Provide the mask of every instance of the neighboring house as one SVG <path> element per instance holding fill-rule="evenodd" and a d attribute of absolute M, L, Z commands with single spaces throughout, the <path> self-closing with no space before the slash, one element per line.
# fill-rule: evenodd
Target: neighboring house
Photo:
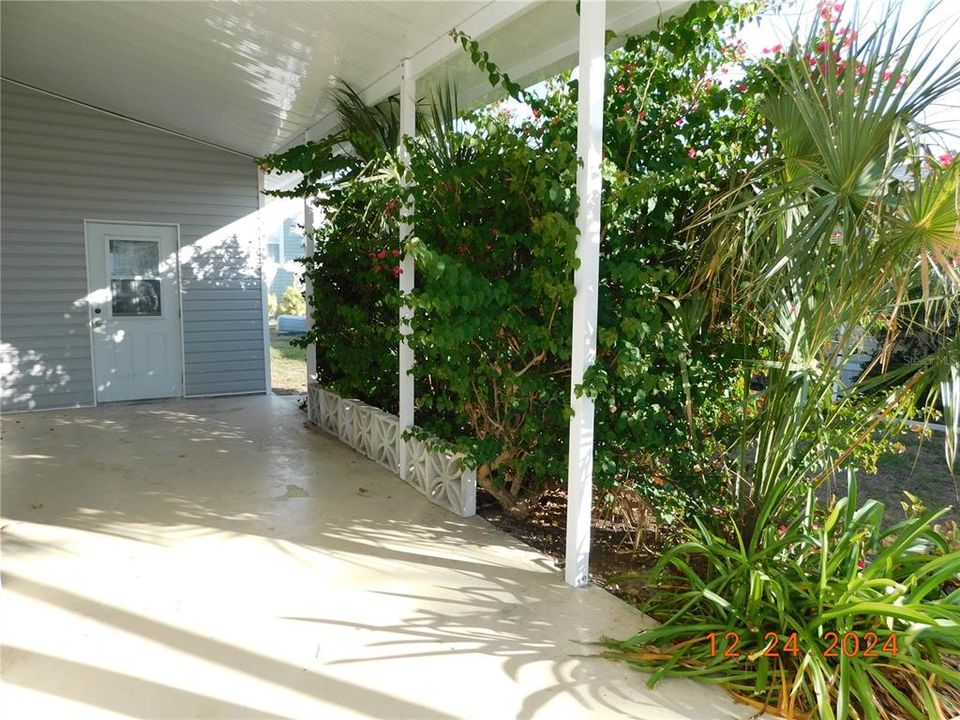
<path fill-rule="evenodd" d="M 259 202 L 257 168 L 250 158 L 139 124 L 3 80 L 2 85 L 2 181 L 0 301 L 0 409 L 7 411 L 83 406 L 98 402 L 167 397 L 264 392 L 270 388 L 264 339 L 265 309 L 257 216 Z"/>
<path fill-rule="evenodd" d="M 279 301 L 288 287 L 293 286 L 302 290 L 302 281 L 303 265 L 296 260 L 305 256 L 305 240 L 303 234 L 303 201 L 283 199 L 270 204 L 264 210 L 263 230 L 265 237 L 267 260 L 266 272 L 269 293 L 275 295 Z"/>

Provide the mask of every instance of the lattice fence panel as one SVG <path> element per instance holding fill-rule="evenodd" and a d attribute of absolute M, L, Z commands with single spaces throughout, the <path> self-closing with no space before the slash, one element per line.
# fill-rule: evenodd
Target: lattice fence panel
<path fill-rule="evenodd" d="M 406 481 L 432 501 L 462 516 L 469 516 L 475 514 L 476 502 L 476 474 L 474 469 L 461 470 L 462 455 L 431 448 L 432 443 L 412 438 L 407 440 L 408 467 Z"/>
<path fill-rule="evenodd" d="M 406 443 L 408 460 L 406 481 L 433 502 L 461 516 L 467 517 L 476 514 L 476 469 L 462 469 L 462 455 L 436 448 L 437 444 L 414 438 L 402 440 L 398 417 L 356 400 L 343 399 L 335 393 L 315 384 L 308 386 L 308 418 L 319 427 L 394 474 L 399 474 L 399 448 L 401 441 Z"/>

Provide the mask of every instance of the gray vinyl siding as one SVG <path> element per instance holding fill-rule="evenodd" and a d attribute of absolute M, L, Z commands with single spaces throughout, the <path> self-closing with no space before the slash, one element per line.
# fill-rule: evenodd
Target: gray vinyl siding
<path fill-rule="evenodd" d="M 5 411 L 91 405 L 94 401 L 91 350 L 88 322 L 84 219 L 179 224 L 185 396 L 265 391 L 259 231 L 255 214 L 258 204 L 256 167 L 251 160 L 69 103 L 4 81 L 0 101 L 0 302 L 0 406 Z"/>

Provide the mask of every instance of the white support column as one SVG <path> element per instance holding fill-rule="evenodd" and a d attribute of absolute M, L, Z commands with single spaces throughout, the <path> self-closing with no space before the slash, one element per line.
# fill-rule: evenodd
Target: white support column
<path fill-rule="evenodd" d="M 266 265 L 267 258 L 266 241 L 263 225 L 263 215 L 262 211 L 266 203 L 264 192 L 264 172 L 258 168 L 257 175 L 258 210 L 256 219 L 258 238 L 258 251 L 260 263 L 260 274 L 262 309 L 263 333 L 264 389 L 267 396 L 271 395 L 272 391 L 271 346 L 271 340 L 269 322 L 268 298 L 269 294 L 268 281 Z"/>
<path fill-rule="evenodd" d="M 600 235 L 602 131 L 605 70 L 605 0 L 582 0 L 580 8 L 578 125 L 578 156 L 580 163 L 577 176 L 579 204 L 577 223 L 579 234 L 576 254 L 580 264 L 574 275 L 576 294 L 574 298 L 571 375 L 571 405 L 574 412 L 569 429 L 568 496 L 565 581 L 576 588 L 587 584 L 590 543 L 594 434 L 594 405 L 592 399 L 576 396 L 575 387 L 582 383 L 585 370 L 595 362 L 597 329 Z"/>
<path fill-rule="evenodd" d="M 304 197 L 304 222 L 305 256 L 310 259 L 315 251 L 315 243 L 313 235 L 314 225 L 314 207 L 309 197 Z M 306 300 L 305 307 L 307 330 L 311 330 L 313 325 L 312 282 L 306 275 L 304 279 Z M 308 384 L 316 379 L 317 368 L 316 363 L 316 344 L 310 344 L 307 348 L 306 355 Z M 308 133 L 304 132 L 303 143 L 309 142 Z"/>
<path fill-rule="evenodd" d="M 397 457 L 399 464 L 400 476 L 405 480 L 407 475 L 407 461 L 406 444 L 402 438 L 403 432 L 414 425 L 414 379 L 410 372 L 414 363 L 413 353 L 403 336 L 399 348 L 399 424 Z M 405 165 L 410 159 L 402 138 L 415 136 L 416 108 L 416 82 L 409 59 L 404 59 L 401 66 L 400 99 L 400 159 Z M 402 296 L 414 290 L 414 262 L 412 256 L 404 256 L 400 264 L 399 289 Z M 413 210 L 410 198 L 405 198 L 401 212 L 400 235 L 399 239 L 401 246 L 413 232 L 413 227 L 407 220 Z M 399 318 L 402 336 L 408 334 L 404 328 L 405 324 L 413 315 L 412 309 L 402 304 Z"/>

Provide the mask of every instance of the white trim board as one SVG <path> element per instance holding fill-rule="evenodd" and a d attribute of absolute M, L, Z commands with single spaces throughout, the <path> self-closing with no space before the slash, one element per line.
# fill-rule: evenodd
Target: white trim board
<path fill-rule="evenodd" d="M 0 75 L 0 80 L 82 107 L 112 117 L 160 132 L 168 134 L 215 149 L 241 156 L 253 160 L 255 156 L 236 150 L 232 148 L 208 141 L 152 123 L 131 117 L 51 91 L 5 76 Z M 136 223 L 140 224 L 150 224 L 148 223 Z"/>

